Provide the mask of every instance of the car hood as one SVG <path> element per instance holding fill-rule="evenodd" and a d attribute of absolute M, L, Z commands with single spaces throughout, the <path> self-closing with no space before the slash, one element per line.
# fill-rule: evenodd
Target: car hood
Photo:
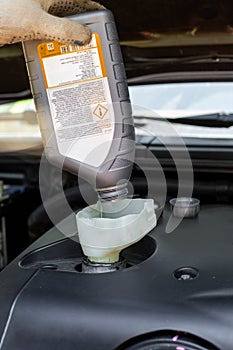
<path fill-rule="evenodd" d="M 232 80 L 233 38 L 233 2 L 229 0 L 143 0 L 104 0 L 99 1 L 114 13 L 118 29 L 127 75 L 132 83 L 146 81 L 148 77 L 153 80 L 160 81 L 201 80 L 208 80 L 211 74 L 212 80 Z M 0 87 L 0 100 L 10 100 L 14 98 L 26 97 L 30 95 L 30 90 L 21 45 L 8 45 L 0 48 L 0 72 L 2 79 L 2 83 Z"/>

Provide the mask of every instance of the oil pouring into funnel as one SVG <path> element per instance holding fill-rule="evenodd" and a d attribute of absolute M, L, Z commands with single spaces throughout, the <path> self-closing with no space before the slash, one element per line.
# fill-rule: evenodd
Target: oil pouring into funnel
<path fill-rule="evenodd" d="M 103 265 L 110 264 L 109 272 L 119 261 L 119 254 L 121 250 L 143 238 L 156 224 L 153 200 L 127 198 L 128 190 L 128 182 L 131 174 L 134 157 L 134 129 L 126 78 L 116 27 L 112 13 L 107 10 L 99 10 L 69 17 L 73 20 L 89 26 L 93 33 L 91 42 L 86 46 L 72 45 L 67 45 L 54 41 L 30 41 L 24 43 L 24 52 L 46 155 L 50 162 L 88 181 L 97 192 L 99 201 L 96 205 L 85 208 L 77 214 L 77 221 L 80 243 L 86 256 L 85 265 L 91 268 L 93 264 L 102 270 Z"/>

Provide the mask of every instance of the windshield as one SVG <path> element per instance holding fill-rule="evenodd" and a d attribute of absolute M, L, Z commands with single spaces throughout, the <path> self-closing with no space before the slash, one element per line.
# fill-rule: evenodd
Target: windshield
<path fill-rule="evenodd" d="M 11 151 L 9 152 L 23 150 L 40 146 L 41 142 L 41 137 L 39 128 L 36 117 L 34 104 L 32 99 L 28 99 L 15 102 L 6 103 L 0 105 L 0 152 Z"/>
<path fill-rule="evenodd" d="M 215 113 L 222 113 L 233 114 L 233 83 L 229 82 L 196 82 L 194 83 L 178 83 L 131 85 L 129 89 L 133 112 L 135 119 L 136 135 L 173 136 L 173 132 L 169 135 L 168 131 L 161 119 L 172 121 L 171 119 L 178 118 L 180 123 L 172 123 L 172 127 L 176 134 L 182 137 L 200 138 L 200 143 L 202 138 L 221 139 L 233 139 L 233 126 L 220 128 L 215 127 L 188 125 L 182 125 L 180 119 L 191 116 L 197 116 Z M 41 136 L 35 114 L 35 107 L 32 99 L 24 100 L 0 105 L 0 152 L 10 151 L 14 151 L 41 146 Z"/>
<path fill-rule="evenodd" d="M 177 118 L 182 118 L 192 116 L 197 116 L 215 113 L 233 114 L 233 82 L 196 82 L 194 83 L 183 83 L 135 85 L 129 87 L 131 101 L 133 108 L 133 113 L 135 117 L 145 117 L 153 119 L 162 118 L 166 119 Z M 218 138 L 233 138 L 233 127 L 223 128 L 210 128 L 208 125 L 203 127 L 191 125 L 185 125 L 179 124 L 174 124 L 174 127 L 181 137 Z M 147 120 L 147 122 L 143 121 L 144 126 L 143 130 L 145 133 L 146 125 L 152 130 L 154 123 Z M 155 137 L 159 132 L 159 128 L 155 129 Z M 159 125 L 159 121 L 157 121 L 157 126 Z M 140 133 L 140 128 L 137 132 Z"/>

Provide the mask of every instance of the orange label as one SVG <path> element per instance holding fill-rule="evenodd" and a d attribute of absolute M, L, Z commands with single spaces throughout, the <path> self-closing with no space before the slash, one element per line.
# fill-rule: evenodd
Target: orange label
<path fill-rule="evenodd" d="M 114 122 L 115 118 L 108 78 L 106 72 L 99 35 L 93 32 L 91 41 L 87 46 L 70 45 L 65 45 L 55 41 L 42 43 L 38 45 L 38 49 L 50 111 L 57 142 L 58 149 L 61 155 L 84 162 L 93 166 L 99 166 L 106 159 L 113 138 L 115 125 Z M 96 148 L 100 150 L 96 156 Z"/>
<path fill-rule="evenodd" d="M 64 85 L 106 77 L 106 70 L 101 45 L 100 38 L 97 33 L 93 33 L 91 41 L 88 45 L 82 46 L 70 44 L 65 44 L 55 41 L 43 43 L 38 45 L 38 52 L 40 60 L 46 88 L 50 88 Z"/>

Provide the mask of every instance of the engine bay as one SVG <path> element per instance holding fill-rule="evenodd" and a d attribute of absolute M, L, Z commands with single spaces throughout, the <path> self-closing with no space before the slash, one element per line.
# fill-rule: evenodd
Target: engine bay
<path fill-rule="evenodd" d="M 233 233 L 233 114 L 232 35 L 233 31 L 232 4 L 229 0 L 202 1 L 148 0 L 142 5 L 140 1 L 102 0 L 102 4 L 111 10 L 115 16 L 128 84 L 136 137 L 134 163 L 129 185 L 130 200 L 154 201 L 153 215 L 157 218 L 151 230 L 133 244 L 122 248 L 119 260 L 108 264 L 92 261 L 85 255 L 77 226 L 76 216 L 85 208 L 96 204 L 98 196 L 88 182 L 49 163 L 44 153 L 21 44 L 6 45 L 0 48 L 0 69 L 2 80 L 0 88 L 0 344 L 0 350 L 50 350 L 54 348 L 65 350 L 232 350 L 233 275 L 232 271 Z M 136 234 L 143 225 L 141 219 L 132 227 Z M 125 74 L 118 74 L 125 81 L 122 90 L 128 99 Z M 102 118 L 103 106 L 96 105 L 97 117 Z M 114 221 L 110 228 L 118 228 L 119 236 L 124 231 Z M 120 131 L 127 133 L 127 126 L 123 123 Z M 95 230 L 96 221 L 87 231 Z M 126 236 L 129 228 L 125 225 Z M 123 151 L 124 142 L 120 142 Z"/>

